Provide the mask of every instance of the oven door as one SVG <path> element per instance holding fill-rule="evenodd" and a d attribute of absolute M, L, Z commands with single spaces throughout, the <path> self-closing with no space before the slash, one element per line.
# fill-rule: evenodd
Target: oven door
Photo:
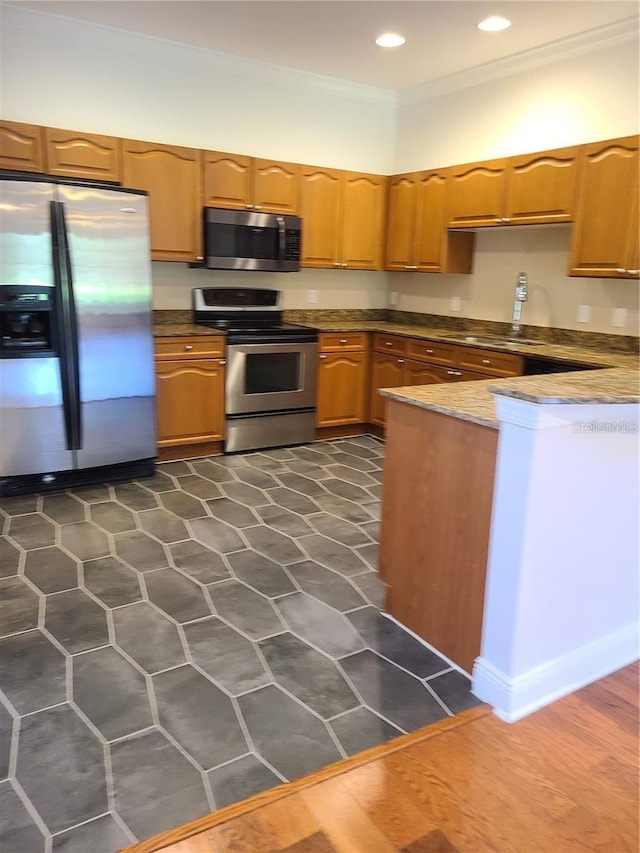
<path fill-rule="evenodd" d="M 315 407 L 317 343 L 251 343 L 247 344 L 232 344 L 227 347 L 226 390 L 226 414 L 232 415 L 289 410 Z"/>

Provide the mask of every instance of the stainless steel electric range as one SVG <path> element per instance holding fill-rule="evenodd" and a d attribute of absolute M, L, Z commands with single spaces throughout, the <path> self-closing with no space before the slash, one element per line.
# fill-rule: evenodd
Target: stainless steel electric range
<path fill-rule="evenodd" d="M 281 291 L 266 289 L 214 287 L 193 289 L 193 322 L 226 331 L 227 361 L 225 391 L 225 453 L 311 442 L 315 436 L 315 414 L 317 347 L 318 333 L 316 329 L 282 322 Z"/>

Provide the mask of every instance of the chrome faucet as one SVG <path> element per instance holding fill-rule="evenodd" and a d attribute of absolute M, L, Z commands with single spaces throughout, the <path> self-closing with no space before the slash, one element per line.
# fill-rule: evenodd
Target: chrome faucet
<path fill-rule="evenodd" d="M 514 299 L 513 313 L 511 329 L 511 335 L 514 336 L 520 335 L 521 331 L 520 322 L 523 302 L 527 301 L 528 295 L 528 288 L 527 290 L 528 281 L 526 273 L 520 272 L 518 276 L 515 288 Z"/>

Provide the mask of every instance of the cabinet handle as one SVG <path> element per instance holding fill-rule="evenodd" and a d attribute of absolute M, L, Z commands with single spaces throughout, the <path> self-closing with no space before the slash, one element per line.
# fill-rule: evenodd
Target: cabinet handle
<path fill-rule="evenodd" d="M 325 354 L 320 354 L 319 357 L 321 359 L 326 359 L 327 357 L 327 355 Z"/>
<path fill-rule="evenodd" d="M 447 375 L 456 376 L 461 376 L 462 374 L 462 372 L 460 371 L 452 370 L 448 370 L 446 371 Z"/>
<path fill-rule="evenodd" d="M 390 347 L 394 346 L 393 345 L 393 342 L 387 341 L 385 342 L 385 346 Z"/>
<path fill-rule="evenodd" d="M 348 266 L 348 264 L 346 263 L 342 263 L 339 265 L 343 268 L 347 268 Z"/>
<path fill-rule="evenodd" d="M 219 361 L 219 365 L 221 366 L 225 366 L 227 363 L 226 359 L 220 359 Z"/>
<path fill-rule="evenodd" d="M 631 275 L 638 275 L 639 271 L 637 270 L 630 269 L 626 271 L 626 272 Z"/>
<path fill-rule="evenodd" d="M 405 360 L 400 358 L 398 358 L 397 361 L 397 363 L 402 364 L 406 361 Z"/>
<path fill-rule="evenodd" d="M 338 262 L 334 262 L 333 266 L 335 267 L 333 268 L 340 268 L 341 264 Z"/>
<path fill-rule="evenodd" d="M 622 268 L 616 268 L 615 272 L 623 274 L 627 272 L 628 271 Z"/>
<path fill-rule="evenodd" d="M 340 339 L 340 344 L 347 344 L 347 339 Z"/>
<path fill-rule="evenodd" d="M 202 261 L 204 259 L 203 256 L 197 256 L 196 259 L 198 261 Z"/>
<path fill-rule="evenodd" d="M 427 354 L 433 354 L 433 349 L 427 349 L 425 350 Z"/>
<path fill-rule="evenodd" d="M 482 359 L 482 364 L 489 365 L 491 364 L 491 360 L 489 359 Z"/>
<path fill-rule="evenodd" d="M 504 223 L 508 223 L 510 222 L 510 218 L 509 218 L 506 217 L 501 220 Z"/>
<path fill-rule="evenodd" d="M 253 209 L 253 205 L 251 204 L 245 204 L 245 208 L 248 209 Z"/>
<path fill-rule="evenodd" d="M 184 348 L 185 351 L 189 352 L 193 350 L 193 346 L 191 345 L 185 345 Z"/>
<path fill-rule="evenodd" d="M 262 205 L 259 205 L 257 204 L 252 207 L 256 210 L 260 210 L 262 209 Z"/>

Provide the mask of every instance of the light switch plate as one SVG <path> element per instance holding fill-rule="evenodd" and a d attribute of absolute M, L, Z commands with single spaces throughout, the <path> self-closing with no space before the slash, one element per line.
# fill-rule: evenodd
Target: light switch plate
<path fill-rule="evenodd" d="M 611 325 L 615 327 L 623 327 L 626 325 L 627 315 L 627 308 L 615 308 L 612 310 Z"/>
<path fill-rule="evenodd" d="M 308 301 L 311 305 L 318 302 L 318 291 L 316 290 L 309 290 L 308 293 Z"/>
<path fill-rule="evenodd" d="M 450 299 L 450 310 L 453 312 L 459 312 L 461 309 L 461 300 L 459 296 L 452 296 Z"/>
<path fill-rule="evenodd" d="M 392 290 L 389 294 L 389 305 L 392 306 L 396 306 L 398 302 L 398 293 Z"/>
<path fill-rule="evenodd" d="M 581 323 L 589 323 L 591 316 L 591 305 L 578 305 L 576 320 Z"/>

